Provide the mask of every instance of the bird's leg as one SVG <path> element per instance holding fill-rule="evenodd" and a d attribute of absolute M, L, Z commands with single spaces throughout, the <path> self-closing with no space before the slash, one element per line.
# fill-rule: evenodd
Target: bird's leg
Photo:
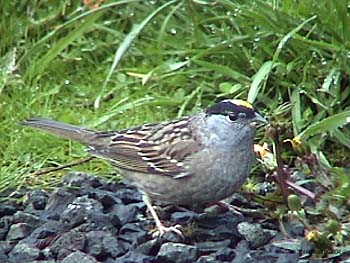
<path fill-rule="evenodd" d="M 151 214 L 156 223 L 156 227 L 155 231 L 153 235 L 156 236 L 161 236 L 165 234 L 167 232 L 173 232 L 181 236 L 183 236 L 183 235 L 179 228 L 180 228 L 180 225 L 173 226 L 169 227 L 164 226 L 161 222 L 157 214 L 152 205 L 150 198 L 145 194 L 143 194 L 143 200 Z"/>

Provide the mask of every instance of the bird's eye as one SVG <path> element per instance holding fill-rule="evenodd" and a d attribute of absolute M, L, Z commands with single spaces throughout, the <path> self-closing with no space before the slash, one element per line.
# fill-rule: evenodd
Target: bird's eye
<path fill-rule="evenodd" d="M 227 116 L 228 120 L 232 122 L 236 121 L 238 118 L 237 114 L 233 113 L 229 113 Z"/>
<path fill-rule="evenodd" d="M 243 112 L 242 112 L 238 114 L 239 118 L 247 118 L 247 114 Z"/>

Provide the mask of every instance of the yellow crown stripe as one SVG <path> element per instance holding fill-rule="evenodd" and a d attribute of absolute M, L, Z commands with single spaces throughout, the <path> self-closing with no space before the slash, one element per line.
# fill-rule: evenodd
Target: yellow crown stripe
<path fill-rule="evenodd" d="M 251 105 L 249 102 L 243 100 L 235 99 L 231 101 L 233 102 L 231 103 L 238 105 L 238 106 L 242 106 L 250 109 L 253 109 L 252 103 Z"/>

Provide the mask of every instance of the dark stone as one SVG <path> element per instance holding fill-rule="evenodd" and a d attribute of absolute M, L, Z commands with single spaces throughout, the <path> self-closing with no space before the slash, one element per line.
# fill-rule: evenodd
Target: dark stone
<path fill-rule="evenodd" d="M 0 228 L 0 240 L 5 240 L 7 234 L 9 230 L 8 229 Z"/>
<path fill-rule="evenodd" d="M 82 250 L 85 246 L 86 241 L 85 234 L 77 231 L 72 230 L 72 231 L 65 233 L 64 233 L 54 241 L 50 248 L 51 253 L 53 253 L 53 255 L 57 255 L 57 259 L 61 260 L 67 256 L 72 252 L 80 250 Z"/>
<path fill-rule="evenodd" d="M 253 262 L 251 258 L 249 246 L 248 242 L 245 240 L 241 240 L 237 245 L 235 249 L 235 257 L 232 262 L 233 263 L 244 263 Z"/>
<path fill-rule="evenodd" d="M 124 255 L 123 256 L 116 259 L 113 263 L 161 263 L 158 259 L 152 256 L 150 256 L 144 255 L 134 251 L 130 251 Z"/>
<path fill-rule="evenodd" d="M 192 221 L 197 218 L 198 218 L 199 215 L 196 213 L 192 211 L 187 211 L 183 212 L 176 212 L 172 213 L 170 217 L 170 221 L 175 224 L 183 224 L 188 223 Z"/>
<path fill-rule="evenodd" d="M 85 249 L 88 254 L 93 256 L 97 258 L 99 257 L 103 257 L 106 255 L 103 255 L 103 248 L 102 241 L 103 237 L 105 234 L 105 232 L 101 231 L 91 231 L 87 233 L 86 234 L 86 249 Z"/>
<path fill-rule="evenodd" d="M 227 200 L 227 204 L 228 203 L 235 206 L 239 207 L 250 208 L 257 208 L 261 206 L 257 203 L 252 202 L 252 201 L 245 198 L 242 194 L 238 193 L 234 193 L 233 195 L 226 199 L 224 200 Z"/>
<path fill-rule="evenodd" d="M 136 249 L 136 251 L 142 254 L 148 255 L 155 256 L 158 254 L 161 244 L 161 240 L 159 239 L 151 239 L 139 245 Z"/>
<path fill-rule="evenodd" d="M 218 262 L 227 261 L 231 262 L 234 259 L 235 255 L 235 251 L 233 249 L 229 248 L 225 247 L 227 248 L 222 248 L 218 249 L 218 250 L 214 255 Z"/>
<path fill-rule="evenodd" d="M 120 229 L 122 226 L 123 225 L 121 221 L 117 215 L 115 214 L 108 214 L 109 221 L 113 227 L 114 226 L 116 229 Z"/>
<path fill-rule="evenodd" d="M 8 248 L 8 250 L 2 247 L 1 246 L 0 244 L 0 262 L 8 262 L 9 259 L 7 255 L 9 251 L 10 248 Z"/>
<path fill-rule="evenodd" d="M 46 208 L 42 215 L 42 218 L 47 219 L 55 220 L 59 220 L 60 216 L 70 203 L 75 199 L 74 195 L 66 191 L 67 190 L 63 188 L 59 188 L 51 195 L 50 195 Z"/>
<path fill-rule="evenodd" d="M 161 239 L 162 243 L 170 242 L 179 243 L 183 243 L 185 241 L 183 236 L 180 235 L 172 231 L 168 231 L 160 237 L 158 238 Z"/>
<path fill-rule="evenodd" d="M 71 172 L 66 175 L 63 182 L 66 185 L 70 187 L 75 187 L 81 190 L 84 189 L 92 187 L 92 188 L 96 188 L 102 186 L 102 184 L 100 180 L 96 177 L 89 175 L 85 173 L 77 172 Z"/>
<path fill-rule="evenodd" d="M 36 227 L 42 223 L 38 216 L 28 213 L 22 211 L 18 211 L 13 215 L 13 219 L 14 223 L 26 223 L 32 226 L 33 228 Z"/>
<path fill-rule="evenodd" d="M 231 244 L 231 240 L 224 240 L 222 241 L 213 241 L 197 242 L 194 244 L 201 252 L 202 253 L 207 254 L 212 253 L 216 251 L 221 248 L 228 248 Z"/>
<path fill-rule="evenodd" d="M 33 260 L 35 261 L 31 261 L 30 263 L 59 263 L 55 260 Z"/>
<path fill-rule="evenodd" d="M 114 204 L 121 204 L 122 202 L 122 200 L 114 193 L 104 190 L 91 188 L 84 193 L 87 194 L 89 198 L 93 198 L 93 199 L 97 200 L 103 205 L 104 211 L 108 211 Z"/>
<path fill-rule="evenodd" d="M 36 239 L 43 239 L 52 236 L 56 234 L 61 234 L 68 231 L 69 229 L 67 225 L 59 221 L 49 220 L 42 225 L 37 228 L 32 232 L 31 237 L 35 238 Z"/>
<path fill-rule="evenodd" d="M 193 225 L 192 231 L 192 235 L 195 240 L 220 241 L 220 240 L 229 239 L 236 241 L 241 240 L 240 235 L 237 230 L 237 226 L 240 221 L 244 220 L 244 218 L 236 216 L 229 212 L 218 215 L 214 215 L 204 214 L 199 217 L 197 223 Z"/>
<path fill-rule="evenodd" d="M 203 263 L 216 262 L 229 262 L 240 263 L 257 262 L 261 263 L 270 262 L 286 263 L 297 262 L 300 258 L 312 254 L 312 245 L 303 239 L 303 227 L 289 220 L 288 231 L 294 238 L 291 244 L 280 234 L 275 235 L 275 230 L 279 230 L 277 222 L 273 220 L 262 220 L 261 224 L 246 223 L 258 221 L 251 214 L 245 213 L 246 217 L 238 216 L 229 211 L 219 214 L 200 214 L 190 211 L 184 211 L 175 206 L 166 206 L 161 210 L 165 213 L 160 217 L 172 225 L 179 224 L 183 225 L 184 238 L 173 232 L 167 232 L 162 237 L 152 238 L 149 232 L 154 226 L 154 220 L 145 217 L 146 206 L 142 201 L 141 195 L 135 187 L 123 184 L 106 183 L 102 180 L 82 173 L 75 173 L 64 179 L 67 186 L 58 188 L 48 199 L 45 192 L 38 190 L 32 191 L 28 196 L 28 204 L 23 212 L 23 206 L 13 205 L 6 209 L 0 208 L 6 215 L 0 218 L 0 240 L 7 237 L 7 241 L 0 241 L 0 262 L 54 263 L 59 262 L 119 263 L 150 262 L 158 263 L 191 262 Z M 246 207 L 259 207 L 242 196 L 238 195 L 229 200 L 236 205 L 242 203 Z M 274 242 L 267 243 L 274 236 Z"/>
<path fill-rule="evenodd" d="M 298 262 L 299 256 L 297 254 L 293 254 L 289 253 L 287 254 L 280 254 L 277 259 L 276 263 L 291 263 Z"/>
<path fill-rule="evenodd" d="M 138 245 L 145 242 L 145 241 L 149 240 L 149 235 L 146 230 L 142 227 L 140 223 L 131 223 L 124 225 L 120 230 L 119 235 L 119 239 L 120 239 L 129 243 L 133 244 Z"/>
<path fill-rule="evenodd" d="M 137 218 L 138 213 L 138 209 L 137 207 L 132 205 L 117 204 L 115 205 L 114 205 L 112 209 L 109 213 L 110 215 L 114 215 L 120 220 L 121 224 L 122 225 L 138 221 Z"/>
<path fill-rule="evenodd" d="M 18 208 L 16 206 L 8 204 L 0 204 L 0 218 L 4 217 L 5 216 L 13 215 L 17 210 L 18 212 Z"/>
<path fill-rule="evenodd" d="M 9 257 L 11 261 L 16 262 L 27 262 L 33 260 L 40 259 L 42 256 L 41 251 L 37 248 L 31 244 L 28 244 L 24 242 L 19 242 L 18 244 L 14 246 L 14 247 L 9 254 Z"/>
<path fill-rule="evenodd" d="M 45 209 L 48 200 L 48 196 L 47 193 L 42 190 L 34 190 L 30 192 L 28 196 L 28 200 L 31 204 L 34 209 L 37 210 L 41 210 Z"/>
<path fill-rule="evenodd" d="M 127 251 L 126 250 L 124 243 L 120 241 L 112 235 L 103 231 L 92 231 L 86 234 L 87 241 L 86 246 L 86 250 L 88 254 L 93 256 L 99 259 L 99 260 L 103 260 L 108 257 L 112 257 L 114 258 L 123 254 Z"/>
<path fill-rule="evenodd" d="M 197 263 L 216 263 L 218 262 L 215 256 L 216 255 L 203 255 L 205 256 L 201 256 L 196 262 Z"/>
<path fill-rule="evenodd" d="M 117 190 L 116 195 L 121 199 L 124 204 L 139 203 L 143 201 L 141 193 L 135 188 L 137 187 L 127 186 L 124 185 L 124 187 Z"/>
<path fill-rule="evenodd" d="M 12 243 L 14 242 L 6 241 L 0 241 L 0 252 L 3 252 L 4 254 L 8 254 L 11 250 L 12 249 L 14 244 Z"/>
<path fill-rule="evenodd" d="M 276 233 L 274 232 L 276 231 L 268 230 L 264 230 L 261 226 L 260 224 L 253 224 L 245 222 L 243 222 L 238 224 L 238 232 L 248 241 L 252 249 L 258 248 L 268 243 Z"/>
<path fill-rule="evenodd" d="M 9 232 L 7 233 L 6 240 L 12 241 L 15 240 L 19 240 L 24 238 L 30 235 L 33 230 L 33 227 L 30 225 L 26 223 L 19 223 L 11 225 Z"/>
<path fill-rule="evenodd" d="M 85 222 L 91 221 L 95 221 L 91 219 L 96 218 L 97 214 L 102 214 L 103 206 L 97 201 L 86 196 L 81 196 L 83 197 L 78 197 L 71 202 L 61 214 L 60 219 L 65 223 L 69 224 L 74 227 L 79 225 Z"/>
<path fill-rule="evenodd" d="M 176 243 L 168 242 L 169 243 L 165 243 L 161 246 L 157 256 L 158 259 L 166 262 L 183 263 L 188 263 L 193 262 L 197 259 L 199 252 L 199 250 L 194 246 L 184 244 L 180 243 Z"/>
<path fill-rule="evenodd" d="M 0 218 L 0 227 L 5 229 L 9 229 L 11 225 L 12 225 L 14 220 L 13 217 L 14 216 L 2 216 L 4 217 Z"/>
<path fill-rule="evenodd" d="M 293 219 L 295 220 L 291 219 L 287 221 L 289 222 L 283 222 L 284 227 L 286 231 L 290 236 L 295 237 L 300 236 L 300 237 L 304 236 L 305 227 L 304 226 L 299 220 Z"/>
<path fill-rule="evenodd" d="M 70 254 L 62 260 L 62 263 L 79 263 L 77 262 L 84 263 L 98 263 L 98 261 L 92 257 L 80 251 L 77 251 Z"/>
<path fill-rule="evenodd" d="M 103 237 L 102 242 L 103 248 L 107 255 L 111 257 L 117 257 L 126 253 L 128 245 L 127 243 L 119 240 L 115 237 L 108 233 Z"/>

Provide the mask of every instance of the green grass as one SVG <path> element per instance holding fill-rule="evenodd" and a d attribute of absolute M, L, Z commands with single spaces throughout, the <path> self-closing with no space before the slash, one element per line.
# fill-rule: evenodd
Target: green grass
<path fill-rule="evenodd" d="M 281 141 L 300 137 L 303 143 L 294 150 L 289 143 L 281 143 L 284 163 L 299 172 L 313 174 L 295 165 L 297 158 L 313 152 L 332 181 L 330 192 L 323 195 L 325 199 L 341 194 L 341 205 L 345 206 L 350 196 L 349 184 L 350 146 L 350 87 L 349 83 L 350 31 L 347 1 L 308 0 L 302 1 L 284 0 L 231 1 L 227 0 L 211 1 L 106 1 L 95 9 L 90 9 L 79 1 L 6 1 L 2 4 L 0 28 L 0 150 L 0 192 L 21 187 L 53 187 L 69 169 L 34 177 L 33 172 L 46 167 L 62 165 L 86 156 L 83 146 L 18 126 L 18 121 L 35 116 L 41 116 L 99 129 L 119 129 L 147 122 L 158 121 L 195 112 L 221 98 L 241 98 L 254 102 L 262 114 L 268 117 L 273 127 L 279 131 Z M 112 169 L 102 161 L 95 160 L 72 169 L 110 177 Z M 257 139 L 272 143 L 260 130 Z"/>

